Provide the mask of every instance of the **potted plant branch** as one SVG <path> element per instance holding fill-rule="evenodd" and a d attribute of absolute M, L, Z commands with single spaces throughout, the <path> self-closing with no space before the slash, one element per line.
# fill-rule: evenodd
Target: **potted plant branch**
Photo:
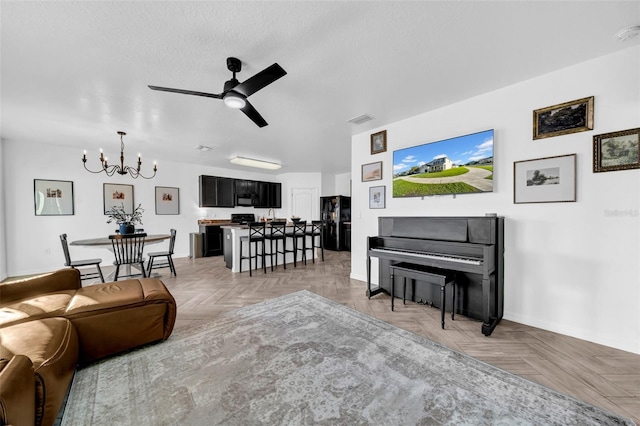
<path fill-rule="evenodd" d="M 123 202 L 120 206 L 113 206 L 108 212 L 109 219 L 107 221 L 108 224 L 115 222 L 119 225 L 120 234 L 128 234 L 135 233 L 135 224 L 142 224 L 142 214 L 144 211 L 140 204 L 134 209 L 132 213 L 126 213 Z"/>

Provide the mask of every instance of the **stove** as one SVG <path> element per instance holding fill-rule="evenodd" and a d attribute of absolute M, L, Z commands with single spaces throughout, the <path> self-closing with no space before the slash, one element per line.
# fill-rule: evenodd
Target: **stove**
<path fill-rule="evenodd" d="M 251 222 L 255 222 L 255 216 L 256 215 L 252 214 L 240 213 L 242 214 L 231 214 L 231 222 L 234 223 L 238 224 L 245 225 Z"/>

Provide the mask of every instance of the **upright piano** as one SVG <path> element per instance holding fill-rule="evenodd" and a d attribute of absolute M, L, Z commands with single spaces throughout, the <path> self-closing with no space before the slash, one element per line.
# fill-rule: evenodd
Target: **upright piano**
<path fill-rule="evenodd" d="M 369 298 L 381 292 L 390 293 L 391 289 L 389 266 L 399 262 L 407 262 L 456 272 L 456 306 L 451 307 L 457 313 L 482 321 L 482 333 L 488 337 L 502 318 L 504 297 L 504 218 L 493 215 L 468 217 L 380 217 L 378 223 L 378 235 L 368 237 L 367 272 L 367 294 Z M 428 302 L 437 306 L 439 302 L 439 295 L 435 293 L 434 286 L 415 286 L 415 295 L 412 288 L 408 297 L 418 302 Z M 376 289 L 371 286 L 371 257 L 378 258 L 379 283 Z"/>

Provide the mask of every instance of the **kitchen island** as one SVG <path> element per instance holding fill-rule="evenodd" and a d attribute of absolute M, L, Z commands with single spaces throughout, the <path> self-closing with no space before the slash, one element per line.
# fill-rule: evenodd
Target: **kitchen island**
<path fill-rule="evenodd" d="M 248 236 L 248 225 L 232 224 L 228 225 L 222 225 L 224 244 L 224 257 L 226 265 L 233 272 L 240 272 L 240 237 L 244 236 Z M 317 259 L 316 249 L 311 249 L 313 241 L 311 237 L 307 235 L 306 239 L 307 253 L 307 261 L 312 261 L 312 256 Z M 286 253 L 285 260 L 287 264 L 292 264 L 294 259 L 293 253 Z M 243 272 L 249 270 L 249 263 L 248 259 L 243 259 L 242 268 Z M 287 237 L 287 249 L 292 249 L 293 243 L 291 239 Z M 266 267 L 271 268 L 270 256 L 266 256 Z M 270 251 L 269 240 L 265 244 L 267 254 Z M 282 255 L 279 255 L 278 261 L 278 265 L 282 267 Z M 266 234 L 269 235 L 269 223 L 266 224 Z M 245 242 L 245 256 L 248 252 L 248 247 Z M 293 223 L 288 223 L 287 227 L 291 226 L 291 230 L 293 230 Z M 298 255 L 298 262 L 300 262 L 301 252 Z M 261 267 L 260 261 L 257 268 Z M 275 250 L 275 240 L 274 242 L 274 252 Z M 274 265 L 275 263 L 275 255 L 274 257 Z M 310 229 L 310 224 L 307 229 Z M 278 244 L 283 244 L 279 241 Z"/>

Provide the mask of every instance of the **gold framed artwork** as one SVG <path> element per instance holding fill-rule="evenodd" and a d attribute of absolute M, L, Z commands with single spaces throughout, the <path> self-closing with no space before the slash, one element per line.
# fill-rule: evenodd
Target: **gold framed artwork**
<path fill-rule="evenodd" d="M 371 142 L 370 140 L 371 148 L 371 155 L 379 153 L 386 152 L 387 148 L 387 132 L 388 131 L 384 130 L 379 132 L 371 134 Z"/>
<path fill-rule="evenodd" d="M 594 126 L 594 97 L 591 96 L 539 109 L 533 111 L 533 139 L 539 139 L 585 131 L 592 130 Z"/>
<path fill-rule="evenodd" d="M 380 161 L 378 162 L 370 163 L 362 165 L 362 182 L 374 181 L 382 179 L 382 162 Z"/>
<path fill-rule="evenodd" d="M 640 168 L 640 128 L 636 128 L 593 136 L 593 173 L 612 171 L 634 169 Z"/>

